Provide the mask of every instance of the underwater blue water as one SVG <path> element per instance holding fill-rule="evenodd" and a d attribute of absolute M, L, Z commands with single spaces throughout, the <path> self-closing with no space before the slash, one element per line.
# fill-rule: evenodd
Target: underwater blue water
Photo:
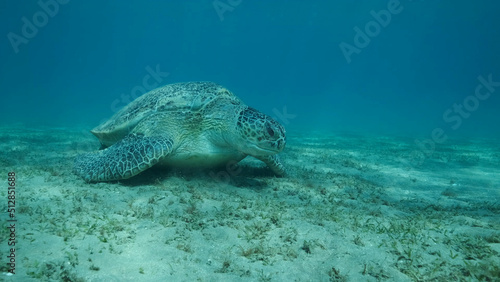
<path fill-rule="evenodd" d="M 2 1 L 0 5 L 0 47 L 1 125 L 22 122 L 27 125 L 80 126 L 94 127 L 147 88 L 182 81 L 210 80 L 225 85 L 249 105 L 277 117 L 288 129 L 367 132 L 372 133 L 408 133 L 429 137 L 435 128 L 441 128 L 444 134 L 476 137 L 500 135 L 500 2 L 492 0 L 474 1 L 386 1 L 252 1 L 248 0 L 166 1 L 104 1 L 42 0 L 38 1 Z"/>

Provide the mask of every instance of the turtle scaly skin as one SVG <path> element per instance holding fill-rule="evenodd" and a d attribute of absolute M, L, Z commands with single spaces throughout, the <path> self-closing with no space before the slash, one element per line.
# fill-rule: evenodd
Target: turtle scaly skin
<path fill-rule="evenodd" d="M 167 137 L 147 137 L 137 134 L 130 134 L 113 146 L 97 152 L 81 155 L 75 160 L 75 172 L 87 181 L 106 181 L 124 179 L 132 177 L 156 164 L 162 156 L 168 155 L 172 149 L 172 140 Z"/>

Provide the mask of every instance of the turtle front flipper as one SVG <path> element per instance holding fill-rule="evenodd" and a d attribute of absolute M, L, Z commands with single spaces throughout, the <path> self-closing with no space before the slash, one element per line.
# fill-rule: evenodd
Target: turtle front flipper
<path fill-rule="evenodd" d="M 256 156 L 254 157 L 262 161 L 278 176 L 284 176 L 286 173 L 285 167 L 283 165 L 277 155 L 270 155 L 266 156 Z"/>
<path fill-rule="evenodd" d="M 156 164 L 161 158 L 167 156 L 172 150 L 173 140 L 164 136 L 158 136 L 146 137 L 140 134 L 130 134 L 120 141 L 106 149 L 100 151 L 78 156 L 75 161 L 74 168 L 74 172 L 88 182 L 107 181 L 125 179 L 132 177 L 149 168 Z"/>

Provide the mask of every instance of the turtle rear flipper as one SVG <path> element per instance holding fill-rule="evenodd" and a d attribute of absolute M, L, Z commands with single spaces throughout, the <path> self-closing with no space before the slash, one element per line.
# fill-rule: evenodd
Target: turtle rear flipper
<path fill-rule="evenodd" d="M 156 136 L 146 137 L 140 134 L 130 134 L 120 141 L 106 149 L 100 151 L 78 156 L 75 161 L 74 168 L 74 172 L 88 182 L 105 181 L 117 180 L 130 178 L 151 167 L 157 163 L 161 158 L 167 156 L 172 150 L 173 140 L 164 136 Z"/>

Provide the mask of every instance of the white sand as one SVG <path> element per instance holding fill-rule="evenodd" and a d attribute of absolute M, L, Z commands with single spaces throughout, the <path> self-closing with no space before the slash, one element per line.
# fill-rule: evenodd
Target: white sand
<path fill-rule="evenodd" d="M 98 141 L 89 134 L 75 129 L 0 128 L 2 177 L 6 180 L 8 171 L 15 171 L 17 178 L 17 216 L 16 275 L 6 276 L 5 262 L 9 247 L 3 239 L 0 246 L 2 261 L 2 278 L 6 281 L 68 280 L 75 281 L 370 281 L 454 280 L 500 279 L 500 148 L 498 140 L 451 140 L 437 147 L 435 152 L 419 167 L 408 166 L 414 147 L 412 138 L 374 136 L 290 134 L 282 158 L 290 173 L 285 178 L 275 178 L 260 162 L 248 159 L 242 162 L 242 172 L 225 182 L 211 177 L 209 171 L 178 171 L 153 169 L 127 181 L 108 183 L 88 184 L 71 173 L 74 156 L 99 148 Z M 7 207 L 7 185 L 0 191 L 2 211 Z M 213 169 L 214 175 L 225 176 L 226 172 Z M 1 238 L 8 236 L 6 228 L 2 228 Z M 1 215 L 5 227 L 7 214 Z"/>

